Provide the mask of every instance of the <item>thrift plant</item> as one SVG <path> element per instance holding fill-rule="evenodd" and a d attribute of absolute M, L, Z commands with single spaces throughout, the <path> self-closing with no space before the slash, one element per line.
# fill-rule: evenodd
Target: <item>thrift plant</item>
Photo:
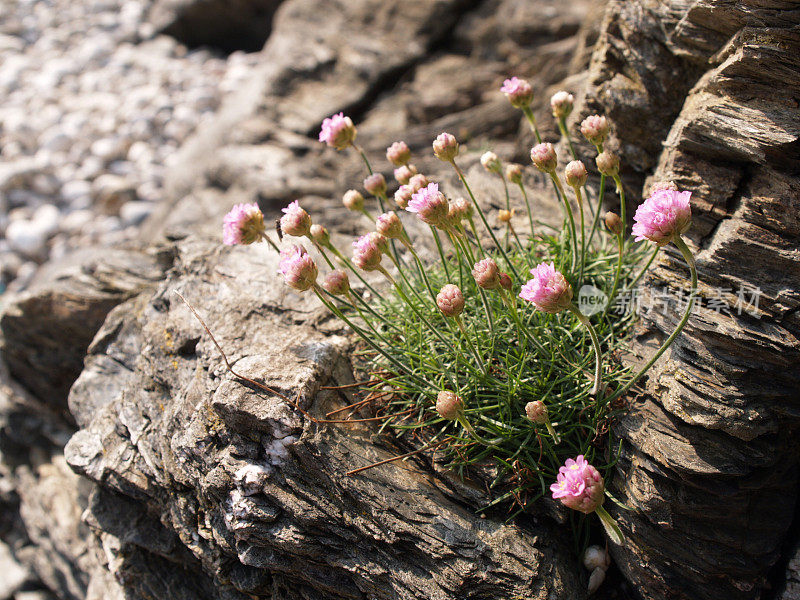
<path fill-rule="evenodd" d="M 373 221 L 375 227 L 353 242 L 350 259 L 332 243 L 328 231 L 295 201 L 285 208 L 279 224 L 282 235 L 307 238 L 324 265 L 300 245 L 284 243 L 279 271 L 288 286 L 300 292 L 309 291 L 364 340 L 362 355 L 375 378 L 368 388 L 386 399 L 382 426 L 425 450 L 436 448 L 462 476 L 472 470 L 491 475 L 492 505 L 506 504 L 522 511 L 547 494 L 579 515 L 597 514 L 612 542 L 623 543 L 622 533 L 603 506 L 607 493 L 604 480 L 617 457 L 610 426 L 630 389 L 675 340 L 690 316 L 698 281 L 693 256 L 681 236 L 691 225 L 690 191 L 680 191 L 670 182 L 659 184 L 634 214 L 633 240 L 626 236 L 625 199 L 618 156 L 603 147 L 611 126 L 603 115 L 588 116 L 579 129 L 596 150 L 596 166 L 602 177 L 596 198 L 586 186 L 588 169 L 575 155 L 565 122 L 573 107 L 573 95 L 560 91 L 550 100 L 553 113 L 573 160 L 562 168 L 552 144 L 542 142 L 530 104 L 534 95 L 528 82 L 515 77 L 505 81 L 500 91 L 527 117 L 537 142 L 530 153 L 533 166 L 547 176 L 564 213 L 560 228 L 553 229 L 538 221 L 524 185 L 522 165 L 506 164 L 493 152 L 483 153 L 481 165 L 502 183 L 504 208 L 489 215 L 475 197 L 458 162 L 460 146 L 454 135 L 442 132 L 432 143 L 433 155 L 453 167 L 462 189 L 443 189 L 411 164 L 412 152 L 404 141 L 395 142 L 385 151 L 399 185 L 392 198 L 399 212 L 390 210 L 386 182 L 355 143 L 356 125 L 341 113 L 324 120 L 319 140 L 338 150 L 353 149 L 362 156 L 368 171 L 362 187 L 374 200 L 353 189 L 344 194 L 343 205 Z M 660 349 L 635 373 L 618 359 L 628 342 L 635 312 L 611 310 L 618 294 L 634 287 L 659 250 L 671 242 L 682 252 L 691 273 L 692 287 L 682 320 Z M 263 215 L 253 203 L 234 207 L 224 220 L 223 237 L 225 244 L 249 244 L 262 240 L 279 249 L 265 232 Z M 420 219 L 439 255 L 435 262 L 424 263 L 404 226 L 404 219 Z M 607 213 L 599 226 L 607 178 L 615 180 L 621 214 Z M 605 306 L 583 313 L 578 299 L 584 289 L 605 295 Z M 574 519 L 579 542 L 586 545 L 586 521 Z M 364 275 L 379 272 L 387 284 L 375 287 Z M 491 241 L 482 245 L 482 231 Z"/>

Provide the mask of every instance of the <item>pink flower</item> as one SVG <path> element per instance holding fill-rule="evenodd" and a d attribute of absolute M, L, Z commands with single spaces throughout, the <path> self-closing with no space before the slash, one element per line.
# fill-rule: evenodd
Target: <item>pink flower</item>
<path fill-rule="evenodd" d="M 555 170 L 557 166 L 557 156 L 553 145 L 549 143 L 542 143 L 535 146 L 531 149 L 531 160 L 538 169 L 543 172 L 552 174 Z"/>
<path fill-rule="evenodd" d="M 307 212 L 299 206 L 299 201 L 295 200 L 286 207 L 282 209 L 283 215 L 280 220 L 280 228 L 283 233 L 294 236 L 301 237 L 309 234 L 311 225 L 311 219 Z"/>
<path fill-rule="evenodd" d="M 314 285 L 318 274 L 318 270 L 316 265 L 313 260 L 301 246 L 294 245 L 281 252 L 281 258 L 279 264 L 279 273 L 283 275 L 286 283 L 291 287 L 299 291 L 306 291 Z"/>
<path fill-rule="evenodd" d="M 604 497 L 604 482 L 599 472 L 585 460 L 584 455 L 580 455 L 575 459 L 567 459 L 565 465 L 560 468 L 556 483 L 551 484 L 550 488 L 553 499 L 560 499 L 563 504 L 571 509 L 586 513 L 592 513 L 602 505 Z"/>
<path fill-rule="evenodd" d="M 488 151 L 481 156 L 480 161 L 482 165 L 487 171 L 499 174 L 502 170 L 502 165 L 499 158 L 494 152 Z"/>
<path fill-rule="evenodd" d="M 534 304 L 540 310 L 547 313 L 556 313 L 567 308 L 571 303 L 573 292 L 569 283 L 561 273 L 555 270 L 553 262 L 549 263 L 541 263 L 529 272 L 535 276 L 522 287 L 519 297 Z"/>
<path fill-rule="evenodd" d="M 610 128 L 607 120 L 605 116 L 597 115 L 590 115 L 583 120 L 580 126 L 581 132 L 589 142 L 597 146 L 603 144 L 609 132 Z"/>
<path fill-rule="evenodd" d="M 508 180 L 515 184 L 520 184 L 522 180 L 522 166 L 515 163 L 511 163 L 506 165 L 505 170 L 505 175 Z"/>
<path fill-rule="evenodd" d="M 455 137 L 449 133 L 443 132 L 435 139 L 432 145 L 435 156 L 441 160 L 447 162 L 452 162 L 458 154 L 459 149 L 459 145 Z"/>
<path fill-rule="evenodd" d="M 379 216 L 376 221 L 376 231 L 387 238 L 401 238 L 403 231 L 403 226 L 397 214 L 393 211 L 389 211 Z"/>
<path fill-rule="evenodd" d="M 568 163 L 565 169 L 565 180 L 568 185 L 574 188 L 583 186 L 587 182 L 588 174 L 585 166 L 580 160 L 575 160 Z"/>
<path fill-rule="evenodd" d="M 346 272 L 340 269 L 337 269 L 327 274 L 323 280 L 322 286 L 326 291 L 332 295 L 346 295 L 350 290 L 349 278 Z"/>
<path fill-rule="evenodd" d="M 548 412 L 547 408 L 542 401 L 536 401 L 528 402 L 525 407 L 525 412 L 528 419 L 537 424 L 546 424 L 548 417 Z"/>
<path fill-rule="evenodd" d="M 403 141 L 398 141 L 389 146 L 386 151 L 386 157 L 393 165 L 398 166 L 404 165 L 409 162 L 411 155 L 410 147 Z"/>
<path fill-rule="evenodd" d="M 394 196 L 395 201 L 399 208 L 406 209 L 414 193 L 414 189 L 409 185 L 401 185 L 395 193 Z"/>
<path fill-rule="evenodd" d="M 353 243 L 354 250 L 353 259 L 354 264 L 363 270 L 368 271 L 379 269 L 382 258 L 382 254 L 388 250 L 388 241 L 384 236 L 376 232 L 371 232 L 363 236 Z"/>
<path fill-rule="evenodd" d="M 411 200 L 406 208 L 407 212 L 417 213 L 418 217 L 424 222 L 435 226 L 445 224 L 449 210 L 449 205 L 444 195 L 440 192 L 436 183 L 430 183 L 425 187 L 414 193 Z"/>
<path fill-rule="evenodd" d="M 490 258 L 486 258 L 475 263 L 472 274 L 478 286 L 484 289 L 492 290 L 500 287 L 500 274 L 499 269 L 495 261 Z"/>
<path fill-rule="evenodd" d="M 617 176 L 619 172 L 620 160 L 618 156 L 612 152 L 608 151 L 604 151 L 596 156 L 596 166 L 601 174 L 611 177 Z"/>
<path fill-rule="evenodd" d="M 525 80 L 515 77 L 505 80 L 500 90 L 506 95 L 513 107 L 522 109 L 526 108 L 531 104 L 533 97 L 533 93 L 531 85 Z"/>
<path fill-rule="evenodd" d="M 250 204 L 237 204 L 226 214 L 223 220 L 223 242 L 227 245 L 250 244 L 259 240 L 265 231 L 263 215 L 256 203 Z"/>
<path fill-rule="evenodd" d="M 573 95 L 565 91 L 559 91 L 552 96 L 550 102 L 553 114 L 556 119 L 564 119 L 572 112 L 574 101 Z"/>
<path fill-rule="evenodd" d="M 443 419 L 450 420 L 454 420 L 460 416 L 463 412 L 463 400 L 452 391 L 444 390 L 439 392 L 437 396 L 436 407 L 437 412 Z"/>
<path fill-rule="evenodd" d="M 690 204 L 691 192 L 666 189 L 658 189 L 636 209 L 632 231 L 636 241 L 647 239 L 654 242 L 660 246 L 666 245 L 676 237 L 687 231 L 691 224 L 691 208 Z"/>
<path fill-rule="evenodd" d="M 344 149 L 351 145 L 355 139 L 356 135 L 356 129 L 351 119 L 345 116 L 341 113 L 332 116 L 323 120 L 321 131 L 319 135 L 319 141 L 324 142 L 328 145 L 338 150 Z"/>
<path fill-rule="evenodd" d="M 427 177 L 423 174 L 414 174 L 409 180 L 407 185 L 411 188 L 413 192 L 416 192 L 423 188 L 427 186 L 430 182 Z"/>
<path fill-rule="evenodd" d="M 384 176 L 380 173 L 374 173 L 363 180 L 363 184 L 366 191 L 376 197 L 385 195 L 387 186 Z"/>
<path fill-rule="evenodd" d="M 364 197 L 359 191 L 352 189 L 344 193 L 342 201 L 344 206 L 349 210 L 359 212 L 364 209 Z"/>
<path fill-rule="evenodd" d="M 394 170 L 394 176 L 398 183 L 402 185 L 408 184 L 412 176 L 419 174 L 415 166 L 411 164 L 404 164 Z"/>
<path fill-rule="evenodd" d="M 460 315 L 464 308 L 465 304 L 465 300 L 459 287 L 452 284 L 447 284 L 442 287 L 436 298 L 437 305 L 441 312 L 447 317 L 456 317 Z"/>

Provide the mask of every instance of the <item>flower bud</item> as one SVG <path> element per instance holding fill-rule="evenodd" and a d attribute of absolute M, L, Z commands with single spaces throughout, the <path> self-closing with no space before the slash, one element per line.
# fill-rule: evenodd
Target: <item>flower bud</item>
<path fill-rule="evenodd" d="M 441 312 L 447 317 L 456 317 L 460 315 L 464 308 L 465 304 L 465 300 L 461 291 L 456 285 L 451 284 L 447 284 L 442 287 L 436 298 L 437 305 Z"/>
<path fill-rule="evenodd" d="M 499 158 L 494 152 L 488 151 L 481 156 L 480 161 L 482 165 L 487 171 L 498 174 L 502 173 L 502 166 Z"/>
<path fill-rule="evenodd" d="M 444 390 L 438 393 L 436 403 L 436 411 L 443 419 L 450 420 L 454 420 L 460 416 L 463 412 L 463 401 L 461 397 L 450 391 Z"/>
<path fill-rule="evenodd" d="M 604 219 L 605 225 L 610 231 L 616 235 L 621 235 L 623 228 L 623 224 L 620 218 L 616 213 L 610 211 L 605 214 Z"/>
<path fill-rule="evenodd" d="M 328 145 L 338 150 L 346 149 L 356 139 L 356 129 L 351 119 L 345 116 L 341 112 L 323 120 L 321 131 L 319 135 L 319 141 L 324 142 Z"/>
<path fill-rule="evenodd" d="M 473 213 L 473 206 L 471 202 L 462 197 L 456 197 L 451 203 L 451 207 L 450 212 L 453 217 L 457 218 L 459 223 L 464 219 L 468 219 L 472 217 Z"/>
<path fill-rule="evenodd" d="M 609 151 L 605 151 L 597 155 L 596 159 L 596 163 L 598 170 L 600 173 L 609 177 L 614 177 L 618 175 L 620 162 L 619 157 L 615 154 Z"/>
<path fill-rule="evenodd" d="M 477 284 L 481 288 L 489 290 L 498 288 L 500 285 L 500 276 L 498 267 L 494 260 L 490 258 L 486 258 L 475 263 L 471 273 Z"/>
<path fill-rule="evenodd" d="M 414 193 L 413 188 L 409 185 L 401 185 L 395 193 L 394 196 L 394 200 L 398 207 L 404 210 L 406 209 Z"/>
<path fill-rule="evenodd" d="M 430 182 L 427 177 L 423 174 L 416 174 L 411 177 L 407 185 L 411 187 L 414 193 L 428 186 Z"/>
<path fill-rule="evenodd" d="M 565 181 L 569 186 L 574 188 L 583 186 L 587 182 L 588 174 L 585 166 L 580 160 L 575 160 L 570 162 L 569 162 L 565 169 Z"/>
<path fill-rule="evenodd" d="M 329 293 L 333 295 L 346 295 L 350 290 L 349 276 L 346 272 L 340 269 L 337 269 L 327 274 L 323 280 L 322 287 Z"/>
<path fill-rule="evenodd" d="M 390 163 L 396 166 L 406 165 L 411 157 L 411 152 L 407 144 L 403 141 L 398 141 L 389 146 L 386 151 L 386 156 Z"/>
<path fill-rule="evenodd" d="M 256 203 L 249 204 L 237 204 L 226 214 L 223 220 L 223 241 L 225 245 L 251 244 L 259 240 L 265 232 L 265 228 L 263 214 Z"/>
<path fill-rule="evenodd" d="M 508 180 L 513 183 L 519 185 L 522 181 L 522 166 L 518 164 L 514 163 L 506 164 L 505 171 L 505 175 Z"/>
<path fill-rule="evenodd" d="M 283 275 L 286 283 L 291 287 L 299 291 L 305 291 L 311 288 L 315 283 L 318 273 L 317 267 L 313 260 L 301 246 L 294 246 L 282 252 L 279 264 L 279 273 Z"/>
<path fill-rule="evenodd" d="M 358 190 L 350 189 L 344 195 L 342 201 L 344 206 L 348 209 L 355 212 L 361 212 L 364 208 L 364 197 Z"/>
<path fill-rule="evenodd" d="M 596 115 L 592 115 L 585 118 L 582 122 L 580 128 L 581 132 L 588 141 L 596 146 L 602 145 L 607 137 L 610 129 L 608 122 L 605 116 Z"/>
<path fill-rule="evenodd" d="M 498 221 L 502 223 L 506 223 L 510 222 L 513 216 L 513 211 L 504 209 L 498 210 Z"/>
<path fill-rule="evenodd" d="M 299 206 L 299 201 L 295 200 L 286 207 L 282 209 L 283 215 L 280 220 L 280 227 L 282 232 L 289 235 L 299 237 L 309 234 L 311 225 L 311 219 L 307 212 Z"/>
<path fill-rule="evenodd" d="M 371 232 L 363 236 L 353 243 L 354 250 L 353 259 L 353 263 L 361 269 L 367 271 L 373 271 L 379 268 L 382 258 L 383 253 L 388 249 L 388 244 L 386 238 L 377 232 Z"/>
<path fill-rule="evenodd" d="M 611 560 L 608 550 L 596 545 L 588 547 L 584 554 L 583 561 L 584 567 L 590 571 L 597 569 L 607 570 L 610 566 Z"/>
<path fill-rule="evenodd" d="M 550 102 L 554 117 L 559 120 L 564 119 L 572 112 L 574 101 L 573 95 L 565 91 L 559 91 L 551 97 Z"/>
<path fill-rule="evenodd" d="M 516 77 L 505 80 L 501 89 L 513 106 L 520 109 L 524 109 L 530 106 L 533 99 L 533 91 L 531 85 L 527 81 Z"/>
<path fill-rule="evenodd" d="M 435 156 L 441 160 L 447 162 L 452 162 L 458 154 L 459 149 L 459 145 L 455 137 L 448 133 L 441 133 L 434 141 L 432 145 Z"/>
<path fill-rule="evenodd" d="M 393 211 L 389 211 L 379 216 L 376 221 L 376 231 L 387 238 L 401 238 L 403 231 L 403 226 L 397 214 Z"/>
<path fill-rule="evenodd" d="M 399 167 L 394 170 L 394 176 L 398 183 L 402 185 L 408 184 L 411 178 L 418 173 L 417 169 L 414 165 L 410 164 L 406 164 Z"/>
<path fill-rule="evenodd" d="M 363 184 L 366 191 L 376 197 L 383 196 L 386 194 L 387 185 L 384 176 L 380 173 L 374 173 L 363 180 Z"/>
<path fill-rule="evenodd" d="M 553 145 L 549 143 L 542 143 L 535 146 L 531 149 L 531 159 L 534 165 L 541 171 L 550 174 L 555 172 L 557 165 L 557 156 Z"/>
<path fill-rule="evenodd" d="M 507 291 L 513 291 L 513 282 L 509 274 L 502 271 L 499 276 L 500 287 Z"/>
<path fill-rule="evenodd" d="M 318 244 L 322 246 L 327 246 L 330 240 L 330 236 L 328 230 L 324 226 L 317 224 L 313 224 L 310 228 L 309 236 Z"/>
<path fill-rule="evenodd" d="M 536 400 L 538 401 L 533 401 L 526 404 L 525 409 L 526 415 L 528 419 L 537 424 L 545 424 L 547 421 L 548 411 L 543 402 Z"/>

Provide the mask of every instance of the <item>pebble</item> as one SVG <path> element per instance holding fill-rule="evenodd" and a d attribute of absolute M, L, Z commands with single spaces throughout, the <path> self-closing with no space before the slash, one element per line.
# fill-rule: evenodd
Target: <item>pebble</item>
<path fill-rule="evenodd" d="M 165 171 L 176 151 L 219 106 L 230 91 L 239 89 L 259 59 L 258 54 L 235 53 L 222 58 L 206 50 L 192 50 L 157 32 L 146 20 L 150 5 L 146 0 L 48 0 L 47 4 L 28 0 L 3 3 L 0 15 L 0 160 L 0 289 L 22 290 L 38 266 L 50 258 L 88 244 L 114 245 L 136 237 L 138 228 L 163 195 Z"/>

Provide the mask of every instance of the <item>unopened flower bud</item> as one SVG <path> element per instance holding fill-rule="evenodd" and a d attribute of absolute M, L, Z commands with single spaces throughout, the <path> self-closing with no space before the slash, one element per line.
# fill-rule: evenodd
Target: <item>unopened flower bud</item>
<path fill-rule="evenodd" d="M 403 226 L 397 214 L 393 211 L 389 211 L 379 216 L 376 221 L 376 231 L 387 238 L 401 238 L 403 231 Z"/>
<path fill-rule="evenodd" d="M 502 223 L 506 223 L 510 222 L 513 216 L 513 211 L 504 209 L 498 210 L 498 221 Z"/>
<path fill-rule="evenodd" d="M 441 160 L 447 162 L 452 162 L 458 154 L 459 149 L 459 145 L 456 139 L 452 134 L 446 133 L 441 133 L 434 141 L 432 145 L 435 156 Z"/>
<path fill-rule="evenodd" d="M 423 174 L 416 174 L 411 177 L 407 185 L 410 186 L 414 193 L 428 186 L 430 182 L 427 177 Z"/>
<path fill-rule="evenodd" d="M 386 157 L 393 165 L 398 166 L 405 165 L 411 159 L 411 152 L 407 144 L 403 141 L 398 141 L 389 146 L 386 151 Z"/>
<path fill-rule="evenodd" d="M 361 269 L 367 271 L 372 271 L 379 268 L 382 258 L 383 253 L 388 250 L 388 242 L 384 236 L 376 232 L 371 232 L 363 236 L 353 243 L 354 250 L 353 259 L 353 263 Z"/>
<path fill-rule="evenodd" d="M 456 197 L 451 203 L 451 212 L 453 216 L 459 219 L 459 222 L 464 219 L 468 219 L 472 217 L 473 213 L 473 206 L 471 202 L 462 197 Z"/>
<path fill-rule="evenodd" d="M 499 276 L 500 287 L 507 291 L 513 291 L 513 282 L 509 274 L 502 271 Z"/>
<path fill-rule="evenodd" d="M 311 224 L 311 219 L 307 212 L 299 206 L 299 201 L 295 200 L 286 207 L 282 209 L 283 215 L 280 220 L 280 228 L 283 233 L 293 236 L 301 237 L 309 234 Z"/>
<path fill-rule="evenodd" d="M 605 214 L 604 219 L 606 226 L 610 231 L 616 235 L 621 234 L 623 229 L 623 224 L 620 218 L 616 213 L 610 211 Z"/>
<path fill-rule="evenodd" d="M 363 180 L 363 184 L 366 191 L 376 197 L 384 196 L 386 192 L 387 186 L 384 176 L 380 173 L 374 173 Z"/>
<path fill-rule="evenodd" d="M 505 175 L 508 180 L 513 183 L 519 185 L 522 181 L 522 166 L 518 164 L 514 163 L 506 164 L 505 171 Z"/>
<path fill-rule="evenodd" d="M 395 202 L 399 208 L 405 210 L 407 207 L 414 193 L 414 189 L 409 185 L 401 185 L 395 193 L 394 198 Z"/>
<path fill-rule="evenodd" d="M 499 158 L 494 152 L 488 151 L 481 156 L 480 161 L 483 167 L 488 171 L 493 173 L 500 174 L 502 170 L 502 165 Z"/>
<path fill-rule="evenodd" d="M 574 188 L 583 186 L 587 182 L 588 174 L 585 165 L 580 160 L 576 160 L 569 162 L 565 169 L 564 173 L 566 182 L 569 186 Z"/>
<path fill-rule="evenodd" d="M 329 293 L 333 295 L 346 295 L 350 290 L 349 276 L 346 272 L 340 269 L 337 269 L 327 274 L 323 280 L 322 287 Z"/>
<path fill-rule="evenodd" d="M 327 246 L 330 240 L 330 236 L 328 230 L 324 226 L 317 224 L 313 224 L 310 229 L 309 235 L 316 243 L 322 246 Z"/>
<path fill-rule="evenodd" d="M 490 258 L 486 258 L 475 263 L 471 273 L 478 286 L 484 289 L 497 289 L 500 285 L 500 276 L 498 267 L 494 260 Z"/>
<path fill-rule="evenodd" d="M 557 156 L 554 148 L 551 143 L 542 143 L 535 146 L 531 149 L 531 159 L 534 165 L 541 171 L 550 174 L 555 172 L 557 165 Z"/>
<path fill-rule="evenodd" d="M 402 185 L 408 184 L 410 179 L 415 175 L 418 174 L 418 170 L 414 165 L 410 164 L 406 164 L 399 167 L 394 170 L 394 176 L 398 183 Z"/>
<path fill-rule="evenodd" d="M 454 420 L 460 416 L 463 412 L 463 400 L 453 392 L 445 390 L 438 392 L 436 403 L 436 411 L 443 419 L 450 420 Z"/>
<path fill-rule="evenodd" d="M 355 212 L 360 212 L 364 207 L 364 197 L 358 190 L 350 189 L 344 195 L 342 201 L 344 206 L 348 209 Z"/>
<path fill-rule="evenodd" d="M 609 177 L 615 177 L 619 172 L 620 161 L 617 155 L 608 151 L 604 151 L 596 156 L 596 163 L 598 170 L 600 173 Z"/>
<path fill-rule="evenodd" d="M 565 91 L 559 91 L 551 97 L 550 102 L 554 117 L 559 120 L 564 119 L 572 112 L 574 101 L 573 95 Z"/>
<path fill-rule="evenodd" d="M 286 283 L 291 287 L 299 291 L 305 291 L 311 288 L 315 283 L 318 273 L 317 267 L 313 260 L 301 246 L 294 246 L 281 253 L 281 259 L 279 263 L 279 273 L 283 275 Z"/>
<path fill-rule="evenodd" d="M 460 315 L 464 308 L 465 304 L 465 300 L 461 291 L 456 285 L 451 284 L 447 284 L 442 287 L 436 298 L 437 305 L 441 312 L 447 317 L 456 317 Z"/>
<path fill-rule="evenodd" d="M 605 116 L 597 115 L 592 115 L 585 118 L 582 122 L 580 128 L 581 132 L 588 141 L 596 146 L 602 145 L 609 133 L 609 125 Z"/>
<path fill-rule="evenodd" d="M 547 422 L 548 411 L 543 402 L 538 400 L 527 403 L 525 407 L 526 416 L 533 422 L 537 424 L 543 424 Z"/>
<path fill-rule="evenodd" d="M 588 547 L 584 553 L 583 564 L 590 571 L 597 569 L 607 570 L 610 566 L 611 562 L 610 556 L 608 550 L 596 545 Z"/>
<path fill-rule="evenodd" d="M 515 77 L 505 80 L 501 88 L 501 92 L 503 92 L 514 107 L 522 109 L 529 107 L 533 99 L 533 91 L 530 83 L 525 80 Z"/>

